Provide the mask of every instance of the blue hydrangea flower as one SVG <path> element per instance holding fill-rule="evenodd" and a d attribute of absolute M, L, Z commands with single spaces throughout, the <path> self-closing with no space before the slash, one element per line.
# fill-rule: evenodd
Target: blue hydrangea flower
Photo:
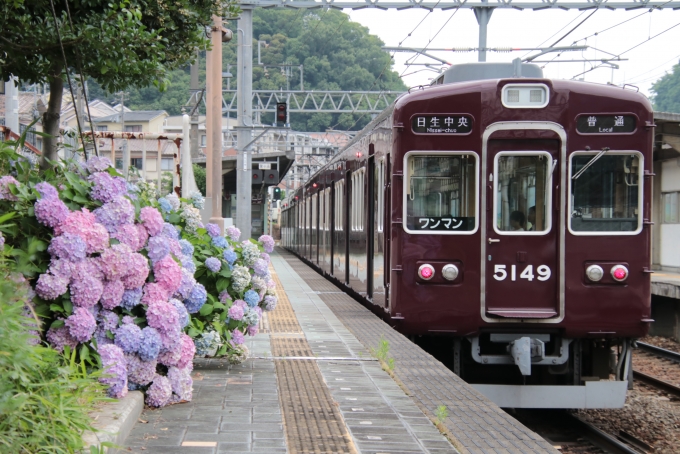
<path fill-rule="evenodd" d="M 181 247 L 182 254 L 186 256 L 192 256 L 194 252 L 194 248 L 192 244 L 187 240 L 185 239 L 178 240 Z"/>
<path fill-rule="evenodd" d="M 190 317 L 185 306 L 177 299 L 173 298 L 168 301 L 177 309 L 179 317 L 179 323 L 182 328 L 186 327 L 189 323 Z"/>
<path fill-rule="evenodd" d="M 148 326 L 142 329 L 138 351 L 139 357 L 144 361 L 151 361 L 157 358 L 162 345 L 162 341 L 160 335 L 157 330 Z"/>
<path fill-rule="evenodd" d="M 212 238 L 212 244 L 217 247 L 221 248 L 225 248 L 228 247 L 228 243 L 225 237 L 219 236 L 217 236 Z"/>
<path fill-rule="evenodd" d="M 148 242 L 147 247 L 148 257 L 153 261 L 151 262 L 156 262 L 162 259 L 169 253 L 170 249 L 170 245 L 166 237 L 158 235 L 150 238 Z"/>
<path fill-rule="evenodd" d="M 246 291 L 243 298 L 250 307 L 256 307 L 260 300 L 260 297 L 258 293 L 253 290 L 250 290 Z"/>
<path fill-rule="evenodd" d="M 166 198 L 162 197 L 158 199 L 158 200 L 161 210 L 165 213 L 171 212 L 173 208 L 171 204 Z"/>
<path fill-rule="evenodd" d="M 218 258 L 214 257 L 209 257 L 211 258 L 206 259 L 205 264 L 206 268 L 212 272 L 218 272 L 221 268 L 221 262 Z"/>
<path fill-rule="evenodd" d="M 190 257 L 185 257 L 181 259 L 182 264 L 182 268 L 186 269 L 187 270 L 193 274 L 196 270 L 196 266 L 192 258 Z"/>
<path fill-rule="evenodd" d="M 228 262 L 231 266 L 237 260 L 237 256 L 234 250 L 230 249 L 223 251 L 223 256 L 224 260 Z"/>
<path fill-rule="evenodd" d="M 141 303 L 141 299 L 143 294 L 143 289 L 141 287 L 129 290 L 126 290 L 123 294 L 122 300 L 120 306 L 125 309 L 130 310 Z"/>
<path fill-rule="evenodd" d="M 135 324 L 125 324 L 115 330 L 115 336 L 114 343 L 126 353 L 134 353 L 138 351 L 142 334 L 142 330 Z"/>
<path fill-rule="evenodd" d="M 187 310 L 190 314 L 198 312 L 205 303 L 207 299 L 207 292 L 205 288 L 201 283 L 197 283 L 192 290 L 190 295 L 184 302 Z"/>
<path fill-rule="evenodd" d="M 175 226 L 171 224 L 166 222 L 163 226 L 162 234 L 167 237 L 172 239 L 179 240 L 179 232 Z"/>

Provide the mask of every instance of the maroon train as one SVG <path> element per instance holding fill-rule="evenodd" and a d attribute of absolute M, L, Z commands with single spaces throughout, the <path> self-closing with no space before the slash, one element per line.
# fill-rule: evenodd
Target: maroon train
<path fill-rule="evenodd" d="M 633 339 L 646 335 L 650 321 L 650 239 L 653 114 L 648 98 L 632 90 L 583 82 L 545 79 L 532 64 L 523 70 L 539 77 L 512 78 L 511 65 L 472 64 L 452 67 L 433 86 L 406 93 L 362 130 L 339 154 L 285 201 L 282 216 L 282 244 L 333 280 L 352 291 L 396 329 L 425 345 L 464 379 L 501 406 L 533 408 L 622 408 L 628 384 L 632 383 L 631 356 Z"/>

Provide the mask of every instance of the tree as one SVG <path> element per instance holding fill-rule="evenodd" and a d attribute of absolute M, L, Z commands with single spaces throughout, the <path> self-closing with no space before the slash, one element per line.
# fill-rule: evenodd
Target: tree
<path fill-rule="evenodd" d="M 664 75 L 653 84 L 651 91 L 653 95 L 652 99 L 655 110 L 659 111 L 680 113 L 680 63 L 673 66 L 673 71 Z"/>
<path fill-rule="evenodd" d="M 4 1 L 0 7 L 0 41 L 6 52 L 0 53 L 0 76 L 4 81 L 11 75 L 32 83 L 50 83 L 50 97 L 47 110 L 43 116 L 43 129 L 51 138 L 45 138 L 41 166 L 45 168 L 50 160 L 56 160 L 59 117 L 66 71 L 75 72 L 94 79 L 109 93 L 134 85 L 143 86 L 154 84 L 162 88 L 167 73 L 189 62 L 195 55 L 197 49 L 204 48 L 208 44 L 203 28 L 211 24 L 211 15 L 220 13 L 220 3 L 213 0 L 177 0 L 170 2 L 159 0 L 122 0 L 116 3 L 105 0 L 34 0 L 30 2 L 23 0 Z M 227 8 L 238 9 L 231 3 Z"/>

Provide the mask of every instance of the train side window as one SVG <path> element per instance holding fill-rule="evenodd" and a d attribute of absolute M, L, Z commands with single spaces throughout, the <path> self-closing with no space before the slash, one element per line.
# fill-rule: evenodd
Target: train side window
<path fill-rule="evenodd" d="M 663 208 L 663 224 L 673 224 L 680 223 L 680 218 L 678 214 L 678 201 L 680 194 L 679 192 L 670 192 L 662 194 Z"/>
<path fill-rule="evenodd" d="M 550 231 L 552 218 L 551 213 L 552 175 L 555 165 L 551 155 L 546 152 L 533 152 L 501 152 L 496 155 L 494 163 L 494 229 L 498 234 L 541 235 Z"/>
<path fill-rule="evenodd" d="M 376 167 L 376 176 L 375 180 L 376 184 L 377 206 L 377 231 L 381 233 L 384 229 L 384 168 L 385 160 L 381 159 Z"/>
<path fill-rule="evenodd" d="M 643 177 L 643 157 L 638 151 L 607 151 L 603 152 L 575 152 L 570 156 L 569 175 L 569 214 L 569 230 L 576 235 L 596 235 L 605 233 L 609 235 L 631 235 L 639 233 L 642 229 Z"/>
<path fill-rule="evenodd" d="M 316 229 L 317 225 L 317 212 L 318 196 L 319 195 L 315 194 L 312 197 L 312 202 L 311 209 L 312 213 L 311 220 L 311 225 L 312 229 Z"/>
<path fill-rule="evenodd" d="M 408 233 L 426 234 L 472 234 L 478 229 L 478 195 L 479 191 L 478 170 L 478 156 L 473 152 L 439 152 L 413 151 L 406 154 L 404 160 L 404 228 Z"/>
<path fill-rule="evenodd" d="M 335 231 L 343 231 L 344 196 L 344 181 L 339 181 L 335 183 Z"/>
<path fill-rule="evenodd" d="M 363 231 L 363 222 L 364 212 L 363 208 L 364 202 L 364 175 L 365 169 L 361 168 L 352 174 L 352 212 L 351 216 L 352 226 L 352 230 L 357 231 Z"/>

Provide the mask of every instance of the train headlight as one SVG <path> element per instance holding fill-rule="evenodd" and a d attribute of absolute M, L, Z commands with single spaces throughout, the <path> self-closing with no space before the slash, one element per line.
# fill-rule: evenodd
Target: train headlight
<path fill-rule="evenodd" d="M 424 264 L 419 267 L 418 271 L 418 275 L 424 280 L 428 280 L 432 279 L 435 273 L 433 266 L 428 264 Z"/>
<path fill-rule="evenodd" d="M 455 280 L 458 276 L 459 272 L 458 268 L 454 265 L 452 264 L 448 264 L 444 266 L 442 270 L 442 274 L 444 278 L 451 281 Z"/>
<path fill-rule="evenodd" d="M 621 265 L 614 265 L 611 270 L 611 274 L 614 279 L 619 282 L 621 282 L 627 279 L 628 275 L 628 270 L 625 266 Z"/>
<path fill-rule="evenodd" d="M 598 265 L 589 265 L 586 270 L 586 274 L 589 280 L 593 282 L 597 282 L 601 280 L 604 276 L 604 272 L 602 268 Z"/>

